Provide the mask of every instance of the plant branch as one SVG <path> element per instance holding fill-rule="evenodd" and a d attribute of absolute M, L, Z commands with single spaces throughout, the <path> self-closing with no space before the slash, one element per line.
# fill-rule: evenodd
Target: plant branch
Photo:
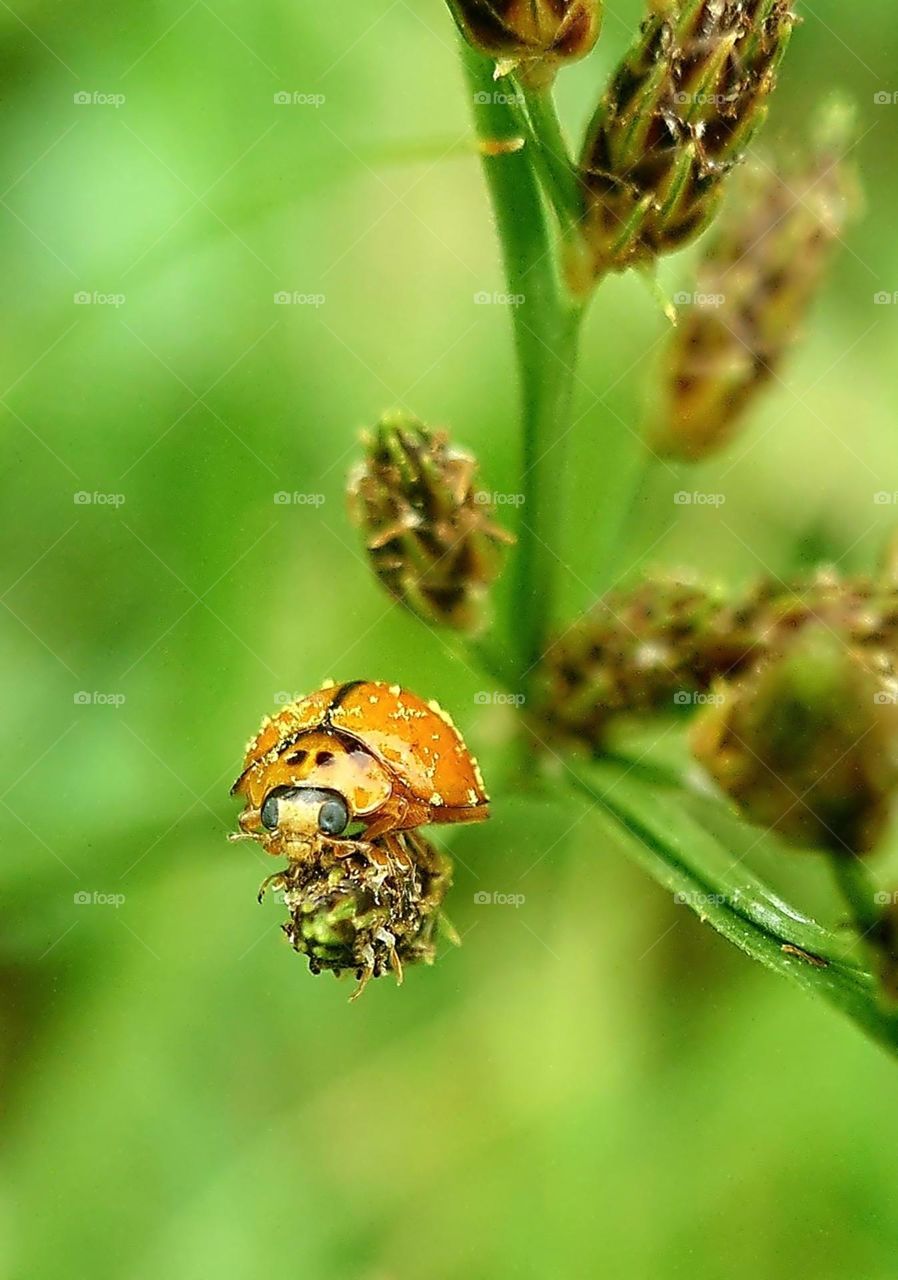
<path fill-rule="evenodd" d="M 520 524 L 511 631 L 515 639 L 518 677 L 523 690 L 542 654 L 552 611 L 554 580 L 558 559 L 556 548 L 564 488 L 564 440 L 567 432 L 581 309 L 570 301 L 557 273 L 555 240 L 537 179 L 534 141 L 518 150 L 504 149 L 501 144 L 521 136 L 515 105 L 494 92 L 491 62 L 463 43 L 462 58 L 474 101 L 475 121 L 484 152 L 484 169 L 495 215 L 509 293 L 520 300 L 513 308 L 514 337 L 520 382 L 522 433 L 521 493 L 524 501 Z"/>
<path fill-rule="evenodd" d="M 560 122 L 551 88 L 534 89 L 518 83 L 518 89 L 526 104 L 527 120 L 535 163 L 539 166 L 539 176 L 565 235 L 579 233 L 582 216 L 582 203 L 578 178 Z"/>

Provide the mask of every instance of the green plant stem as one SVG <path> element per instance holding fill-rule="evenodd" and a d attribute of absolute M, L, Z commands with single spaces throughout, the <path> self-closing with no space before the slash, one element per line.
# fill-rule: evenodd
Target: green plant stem
<path fill-rule="evenodd" d="M 556 270 L 556 248 L 534 163 L 533 146 L 498 154 L 485 153 L 483 162 L 503 255 L 508 292 L 524 299 L 513 308 L 514 337 L 520 383 L 523 446 L 520 491 L 523 497 L 510 631 L 514 638 L 520 689 L 526 693 L 532 672 L 541 658 L 552 613 L 554 579 L 559 560 L 556 547 L 565 489 L 564 443 L 569 423 L 571 397 L 582 308 L 570 300 Z M 519 121 L 512 104 L 498 100 L 493 92 L 492 63 L 464 43 L 461 54 L 474 101 L 475 122 L 480 139 L 494 144 L 520 137 Z"/>
<path fill-rule="evenodd" d="M 875 887 L 871 879 L 867 868 L 859 858 L 846 853 L 832 855 L 830 860 L 837 883 L 851 913 L 853 921 L 862 937 L 875 930 L 880 920 L 880 914 L 875 903 Z"/>
<path fill-rule="evenodd" d="M 551 88 L 531 89 L 519 83 L 518 87 L 525 100 L 528 119 L 530 142 L 544 188 L 561 225 L 563 233 L 567 235 L 577 233 L 582 219 L 582 203 L 577 175 L 560 122 Z"/>

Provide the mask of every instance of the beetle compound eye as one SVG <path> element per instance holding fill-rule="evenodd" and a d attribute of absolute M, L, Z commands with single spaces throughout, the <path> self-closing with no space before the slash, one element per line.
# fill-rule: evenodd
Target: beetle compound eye
<path fill-rule="evenodd" d="M 274 790 L 265 799 L 261 808 L 260 816 L 263 826 L 270 830 L 276 829 L 278 822 L 278 804 L 280 792 Z"/>
<path fill-rule="evenodd" d="M 326 801 L 322 806 L 319 812 L 318 823 L 320 830 L 324 833 L 330 835 L 339 835 L 344 832 L 349 822 L 349 813 L 347 805 L 340 797 L 334 796 Z"/>

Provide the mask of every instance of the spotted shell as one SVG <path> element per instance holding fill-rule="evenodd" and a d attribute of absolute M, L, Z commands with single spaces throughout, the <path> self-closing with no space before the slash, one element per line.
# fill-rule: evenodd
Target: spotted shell
<path fill-rule="evenodd" d="M 338 685 L 330 681 L 317 691 L 289 705 L 265 721 L 256 737 L 248 744 L 243 771 L 232 791 L 240 791 L 249 774 L 275 762 L 281 754 L 307 733 L 322 729 L 360 744 L 383 765 L 405 793 L 433 810 L 433 821 L 484 817 L 488 799 L 478 765 L 447 713 L 434 701 L 427 702 L 396 684 L 360 680 Z"/>

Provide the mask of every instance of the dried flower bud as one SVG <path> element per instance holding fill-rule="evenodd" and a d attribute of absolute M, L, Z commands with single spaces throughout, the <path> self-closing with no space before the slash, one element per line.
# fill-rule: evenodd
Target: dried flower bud
<path fill-rule="evenodd" d="M 310 971 L 354 972 L 359 982 L 358 995 L 369 979 L 391 972 L 401 981 L 404 964 L 433 963 L 442 901 L 451 882 L 451 863 L 418 833 L 408 832 L 392 836 L 389 840 L 338 842 L 322 839 L 313 858 L 292 862 L 271 881 L 282 894 L 291 919 L 281 927 L 296 951 L 308 957 Z"/>
<path fill-rule="evenodd" d="M 560 65 L 584 57 L 595 45 L 601 26 L 601 0 L 448 0 L 450 9 L 462 33 L 471 45 L 497 60 L 499 75 L 518 67 L 521 77 L 536 87 L 550 83 Z"/>
<path fill-rule="evenodd" d="M 350 515 L 363 531 L 372 567 L 391 594 L 426 621 L 474 635 L 486 622 L 489 589 L 501 569 L 503 547 L 515 539 L 495 523 L 489 496 L 475 489 L 476 461 L 471 455 L 451 445 L 445 431 L 432 431 L 408 415 L 386 414 L 374 432 L 364 437 L 366 457 L 349 478 Z"/>
<path fill-rule="evenodd" d="M 585 200 L 584 232 L 592 254 L 595 276 L 645 263 L 692 242 L 714 217 L 722 190 L 722 180 L 764 118 L 777 69 L 795 22 L 787 0 L 653 0 L 653 11 L 643 26 L 641 36 L 620 65 L 587 133 L 580 166 Z"/>
<path fill-rule="evenodd" d="M 726 444 L 763 387 L 773 378 L 785 357 L 801 336 L 802 324 L 854 205 L 854 185 L 843 159 L 845 138 L 830 133 L 825 147 L 800 172 L 781 174 L 768 170 L 753 172 L 740 188 L 699 266 L 696 294 L 671 335 L 666 361 L 663 411 L 648 441 L 655 452 L 688 460 L 703 459 Z"/>
<path fill-rule="evenodd" d="M 631 590 L 612 593 L 593 610 L 559 636 L 549 648 L 542 665 L 541 696 L 536 711 L 545 730 L 556 739 L 580 742 L 594 749 L 600 748 L 609 719 L 619 713 L 675 710 L 678 702 L 705 688 L 719 671 L 726 670 L 746 654 L 746 632 L 719 625 L 723 619 L 731 621 L 721 598 L 693 584 L 668 580 L 650 580 Z"/>
<path fill-rule="evenodd" d="M 778 579 L 766 580 L 731 601 L 701 586 L 672 580 L 650 580 L 625 591 L 616 591 L 554 640 L 544 657 L 540 674 L 540 697 L 532 708 L 544 734 L 601 750 L 609 720 L 618 714 L 663 712 L 694 703 L 693 695 L 706 692 L 719 677 L 732 678 L 782 654 L 797 635 L 820 623 L 842 638 L 881 682 L 888 682 L 898 665 L 898 585 L 893 579 L 841 578 L 833 569 L 822 569 L 807 578 L 786 583 Z"/>
<path fill-rule="evenodd" d="M 720 701 L 703 710 L 693 728 L 691 742 L 696 757 L 751 821 L 776 830 L 798 844 L 826 848 L 838 854 L 864 853 L 874 848 L 887 822 L 898 781 L 898 702 L 877 671 L 825 625 L 814 625 L 803 630 L 783 652 L 737 679 L 718 685 Z"/>

